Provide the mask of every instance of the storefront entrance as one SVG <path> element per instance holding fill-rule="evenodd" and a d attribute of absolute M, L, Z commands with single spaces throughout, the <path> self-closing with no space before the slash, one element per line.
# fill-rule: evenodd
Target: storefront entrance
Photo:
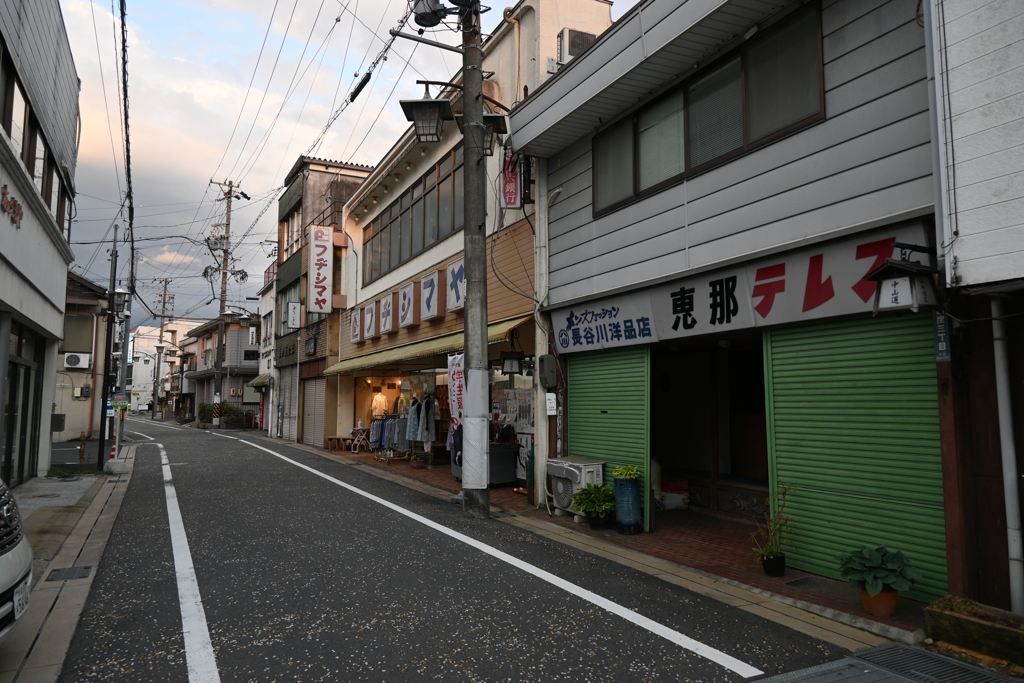
<path fill-rule="evenodd" d="M 652 349 L 651 372 L 651 458 L 660 464 L 662 482 L 688 482 L 691 505 L 700 510 L 731 518 L 748 519 L 760 517 L 765 512 L 769 481 L 768 444 L 766 426 L 763 350 L 760 330 L 750 330 L 723 337 L 689 339 L 657 344 Z"/>
<path fill-rule="evenodd" d="M 38 464 L 38 448 L 40 429 L 41 364 L 45 342 L 14 323 L 11 331 L 9 358 L 6 375 L 6 387 L 0 387 L 0 394 L 4 399 L 3 457 L 0 466 L 0 476 L 8 486 L 14 487 L 35 475 Z"/>

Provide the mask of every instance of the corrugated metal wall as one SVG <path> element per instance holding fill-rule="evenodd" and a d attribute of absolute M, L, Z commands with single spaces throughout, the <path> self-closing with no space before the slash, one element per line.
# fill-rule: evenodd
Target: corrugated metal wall
<path fill-rule="evenodd" d="M 303 443 L 313 446 L 323 447 L 324 443 L 326 378 L 318 378 L 303 381 L 304 400 L 303 405 Z"/>
<path fill-rule="evenodd" d="M 279 380 L 275 390 L 276 395 L 274 421 L 283 416 L 281 424 L 281 438 L 291 441 L 296 439 L 297 413 L 298 408 L 297 381 L 298 366 L 290 366 L 279 369 Z M 278 406 L 283 406 L 283 411 L 278 412 Z"/>
<path fill-rule="evenodd" d="M 641 488 L 645 513 L 645 530 L 650 531 L 650 494 L 648 485 L 650 417 L 650 346 L 641 346 L 622 349 L 568 355 L 567 410 L 569 455 L 598 459 L 605 462 L 604 476 L 607 483 L 612 483 L 612 470 L 619 465 L 637 465 L 642 471 Z"/>
<path fill-rule="evenodd" d="M 902 316 L 850 316 L 813 323 L 767 329 L 765 336 L 766 373 L 772 488 L 788 483 L 796 486 L 787 503 L 794 528 L 787 554 L 791 566 L 838 578 L 838 565 L 832 556 L 865 545 L 885 544 L 892 550 L 902 550 L 926 577 L 908 595 L 929 601 L 946 594 L 946 555 L 939 425 L 932 314 L 921 313 Z"/>

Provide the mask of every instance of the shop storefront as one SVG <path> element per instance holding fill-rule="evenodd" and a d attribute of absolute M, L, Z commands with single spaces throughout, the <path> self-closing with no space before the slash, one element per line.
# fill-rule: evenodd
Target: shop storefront
<path fill-rule="evenodd" d="M 7 356 L 6 386 L 0 386 L 0 393 L 4 400 L 4 428 L 0 433 L 3 437 L 3 458 L 0 464 L 0 480 L 13 487 L 34 476 L 38 467 L 40 430 L 42 423 L 41 398 L 42 394 L 43 362 L 46 345 L 45 340 L 16 322 L 10 322 L 9 349 Z"/>
<path fill-rule="evenodd" d="M 863 278 L 887 259 L 901 257 L 893 243 L 927 245 L 925 226 L 913 223 L 882 229 L 698 275 L 645 290 L 552 311 L 556 339 L 566 367 L 568 454 L 604 460 L 607 472 L 620 463 L 638 465 L 644 474 L 645 529 L 649 531 L 665 496 L 663 482 L 685 483 L 690 493 L 690 509 L 658 512 L 667 515 L 707 513 L 739 520 L 758 518 L 767 508 L 767 495 L 781 486 L 794 486 L 788 506 L 793 528 L 787 553 L 790 565 L 825 575 L 837 575 L 834 554 L 867 543 L 887 543 L 909 554 L 927 577 L 913 590 L 918 598 L 935 598 L 946 593 L 946 561 L 933 311 L 871 314 L 877 285 Z"/>

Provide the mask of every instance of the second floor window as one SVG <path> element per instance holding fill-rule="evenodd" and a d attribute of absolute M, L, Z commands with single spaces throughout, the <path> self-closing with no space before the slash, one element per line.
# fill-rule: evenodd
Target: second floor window
<path fill-rule="evenodd" d="M 593 141 L 593 210 L 596 215 L 611 211 L 635 199 L 661 190 L 693 173 L 700 172 L 824 117 L 820 18 L 819 7 L 813 5 L 793 12 L 703 69 L 677 87 L 596 136 Z"/>

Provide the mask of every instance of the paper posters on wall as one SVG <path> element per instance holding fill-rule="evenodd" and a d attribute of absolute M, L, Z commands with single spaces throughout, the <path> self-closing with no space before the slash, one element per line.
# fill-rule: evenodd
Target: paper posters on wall
<path fill-rule="evenodd" d="M 464 259 L 461 258 L 448 264 L 446 271 L 447 291 L 446 302 L 446 308 L 448 311 L 464 309 L 467 288 L 467 284 L 465 272 Z"/>

